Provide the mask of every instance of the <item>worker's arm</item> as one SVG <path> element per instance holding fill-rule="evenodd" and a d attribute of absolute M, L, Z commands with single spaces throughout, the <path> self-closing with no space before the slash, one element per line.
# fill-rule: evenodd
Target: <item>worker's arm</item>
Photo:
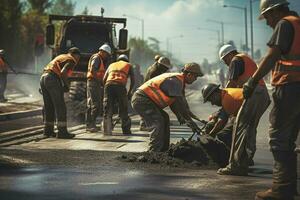
<path fill-rule="evenodd" d="M 226 85 L 226 88 L 236 88 L 238 87 L 238 83 L 237 82 L 240 76 L 244 73 L 245 67 L 245 65 L 243 59 L 239 57 L 235 56 L 232 60 L 229 67 L 228 77 L 228 81 Z"/>
<path fill-rule="evenodd" d="M 260 79 L 262 79 L 266 74 L 270 72 L 275 65 L 278 60 L 280 59 L 281 53 L 280 49 L 277 47 L 275 46 L 271 48 L 270 47 L 267 54 L 262 60 L 259 65 L 258 69 L 254 74 L 252 78 L 255 83 L 258 83 Z"/>
<path fill-rule="evenodd" d="M 203 121 L 197 117 L 191 110 L 185 97 L 185 95 L 183 99 L 183 100 L 185 104 L 184 106 L 187 108 L 187 111 L 190 117 L 198 121 Z"/>
<path fill-rule="evenodd" d="M 128 98 L 130 99 L 132 95 L 135 84 L 135 76 L 132 64 L 130 67 L 129 74 L 128 74 L 130 77 L 130 86 L 128 92 Z"/>
<path fill-rule="evenodd" d="M 68 79 L 68 71 L 73 69 L 75 65 L 76 64 L 72 61 L 69 61 L 65 63 L 62 69 L 61 73 L 61 77 L 63 82 L 63 86 L 65 90 L 65 91 L 69 91 L 70 83 Z"/>
<path fill-rule="evenodd" d="M 255 89 L 255 88 L 259 81 L 261 79 L 268 73 L 270 72 L 275 65 L 278 60 L 280 59 L 281 53 L 280 49 L 276 46 L 269 48 L 268 52 L 264 58 L 262 60 L 259 65 L 257 70 L 251 78 L 244 84 L 243 89 L 243 94 L 245 99 L 249 98 L 252 94 Z"/>
<path fill-rule="evenodd" d="M 218 118 L 215 124 L 214 123 L 214 127 L 209 131 L 211 132 L 207 133 L 213 137 L 215 137 L 219 131 L 221 131 L 225 126 L 227 122 L 226 120 L 219 118 Z"/>
<path fill-rule="evenodd" d="M 182 116 L 178 107 L 180 107 L 180 106 L 176 100 L 174 103 L 170 105 L 170 108 L 173 113 L 174 113 L 177 118 L 178 122 L 179 120 L 180 125 L 185 123 L 185 120 Z"/>
<path fill-rule="evenodd" d="M 109 71 L 109 67 L 108 67 L 105 73 L 102 81 L 102 82 L 103 87 L 106 83 L 108 77 Z"/>
<path fill-rule="evenodd" d="M 91 72 L 93 77 L 97 77 L 97 72 L 99 69 L 100 65 L 102 61 L 98 56 L 94 56 L 93 58 L 92 56 L 91 65 Z"/>

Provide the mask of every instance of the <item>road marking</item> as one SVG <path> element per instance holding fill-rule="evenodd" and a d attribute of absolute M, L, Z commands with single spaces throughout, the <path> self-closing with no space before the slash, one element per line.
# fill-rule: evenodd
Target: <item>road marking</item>
<path fill-rule="evenodd" d="M 15 158 L 10 156 L 2 155 L 0 155 L 0 159 L 6 160 L 13 163 L 33 163 L 33 162 L 28 160 Z"/>
<path fill-rule="evenodd" d="M 89 186 L 90 185 L 115 185 L 120 183 L 117 182 L 96 182 L 92 183 L 79 183 L 79 185 Z"/>

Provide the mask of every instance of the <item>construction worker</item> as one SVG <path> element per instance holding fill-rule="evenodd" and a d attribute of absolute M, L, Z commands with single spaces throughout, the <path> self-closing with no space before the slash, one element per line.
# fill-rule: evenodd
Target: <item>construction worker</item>
<path fill-rule="evenodd" d="M 203 76 L 200 66 L 196 63 L 189 63 L 184 66 L 182 73 L 165 73 L 151 79 L 142 85 L 134 94 L 132 98 L 132 105 L 134 109 L 145 121 L 148 127 L 150 127 L 150 144 L 149 151 L 162 152 L 168 150 L 170 138 L 170 122 L 168 114 L 163 109 L 169 105 L 171 109 L 175 114 L 180 124 L 186 123 L 195 132 L 200 132 L 199 128 L 196 123 L 192 119 L 193 116 L 188 108 L 184 90 L 186 84 L 192 84 L 199 77 Z"/>
<path fill-rule="evenodd" d="M 242 88 L 243 84 L 252 76 L 257 69 L 257 65 L 248 55 L 238 52 L 235 46 L 229 44 L 225 44 L 220 48 L 219 53 L 219 57 L 229 68 L 229 72 L 228 81 L 225 87 L 228 88 Z M 226 125 L 224 129 L 223 129 L 218 133 L 218 137 L 223 141 L 231 141 L 228 143 L 231 143 L 232 134 L 235 117 L 231 116 Z M 247 143 L 250 145 L 251 153 L 249 161 L 249 165 L 254 165 L 253 157 L 256 150 L 256 133 L 251 135 L 254 136 L 248 139 L 251 140 Z M 259 86 L 264 93 L 265 101 L 268 102 L 270 98 L 269 98 L 267 89 L 263 80 L 259 80 Z M 216 118 L 215 122 L 219 121 Z M 253 130 L 256 131 L 256 129 Z"/>
<path fill-rule="evenodd" d="M 161 55 L 156 55 L 155 58 L 155 63 L 154 63 L 149 67 L 148 68 L 145 76 L 144 83 L 153 78 L 166 72 L 170 69 L 172 68 L 172 66 L 170 61 L 167 57 L 159 56 Z M 140 130 L 143 131 L 147 131 L 148 129 L 146 124 L 144 120 L 142 119 L 141 118 L 140 126 Z"/>
<path fill-rule="evenodd" d="M 79 61 L 80 57 L 80 51 L 77 47 L 73 47 L 69 49 L 68 54 L 62 54 L 54 58 L 45 68 L 40 80 L 40 84 L 43 97 L 44 105 L 44 136 L 51 137 L 55 136 L 54 129 L 54 123 L 56 118 L 57 127 L 58 131 L 57 138 L 70 139 L 74 137 L 75 135 L 68 132 L 67 130 L 66 107 L 64 99 L 64 92 L 69 92 L 69 87 L 68 74 L 72 73 L 73 68 L 76 66 Z"/>
<path fill-rule="evenodd" d="M 125 54 L 121 54 L 117 59 L 117 61 L 111 64 L 108 68 L 104 76 L 104 110 L 103 133 L 106 135 L 112 135 L 112 124 L 113 108 L 116 101 L 119 106 L 119 116 L 121 120 L 122 134 L 131 134 L 131 121 L 128 115 L 128 99 L 131 98 L 135 82 L 133 66 L 129 63 L 129 59 Z M 130 77 L 130 86 L 128 92 L 126 90 L 127 78 Z"/>
<path fill-rule="evenodd" d="M 109 45 L 103 44 L 99 49 L 99 51 L 91 56 L 88 63 L 87 82 L 87 99 L 86 122 L 86 130 L 90 132 L 97 132 L 98 130 L 96 124 L 96 119 L 101 113 L 103 109 L 103 80 L 105 72 L 107 68 L 107 63 L 110 57 L 111 53 L 111 49 Z"/>
<path fill-rule="evenodd" d="M 243 103 L 243 88 L 231 88 L 219 89 L 220 85 L 212 84 L 207 84 L 202 89 L 202 94 L 204 101 L 204 103 L 208 101 L 213 105 L 223 107 L 218 116 L 219 119 L 210 132 L 210 136 L 215 136 L 218 132 L 224 128 L 227 120 L 230 116 L 237 116 L 239 111 L 239 116 L 235 118 L 234 126 L 231 149 L 231 154 L 228 165 L 224 168 L 219 169 L 217 173 L 221 175 L 247 175 L 248 171 L 249 161 L 252 158 L 255 151 L 251 142 L 254 140 L 250 138 L 256 137 L 256 131 L 260 118 L 267 108 L 269 104 L 269 97 L 263 88 L 257 88 L 253 97 Z"/>
<path fill-rule="evenodd" d="M 297 194 L 297 156 L 294 150 L 296 146 L 295 142 L 300 129 L 299 123 L 300 119 L 300 50 L 299 46 L 300 42 L 300 19 L 297 13 L 289 10 L 288 3 L 286 0 L 261 0 L 260 5 L 260 15 L 259 19 L 265 19 L 267 25 L 271 27 L 274 31 L 272 36 L 267 44 L 269 48 L 267 53 L 260 63 L 258 69 L 254 74 L 244 85 L 243 93 L 245 98 L 251 98 L 259 82 L 266 74 L 272 70 L 272 80 L 271 84 L 275 87 L 273 94 L 273 107 L 270 113 L 269 144 L 274 158 L 273 173 L 273 184 L 271 189 L 261 192 L 256 193 L 256 200 L 277 199 L 292 200 Z"/>
<path fill-rule="evenodd" d="M 4 59 L 4 54 L 5 52 L 2 48 L 0 51 L 0 102 L 2 103 L 7 101 L 8 100 L 4 97 L 5 89 L 6 91 L 7 80 L 8 68 L 7 64 Z"/>

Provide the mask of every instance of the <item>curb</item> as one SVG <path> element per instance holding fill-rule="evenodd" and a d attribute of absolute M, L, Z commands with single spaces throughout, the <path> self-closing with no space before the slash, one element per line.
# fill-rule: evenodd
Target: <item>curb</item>
<path fill-rule="evenodd" d="M 42 108 L 37 109 L 24 111 L 20 111 L 8 113 L 0 114 L 0 121 L 5 121 L 17 119 L 28 117 L 29 117 L 37 115 L 41 115 L 42 113 Z"/>

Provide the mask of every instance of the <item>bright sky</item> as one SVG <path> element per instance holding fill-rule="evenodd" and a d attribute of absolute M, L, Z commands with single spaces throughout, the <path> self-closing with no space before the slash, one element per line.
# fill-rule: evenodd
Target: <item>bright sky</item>
<path fill-rule="evenodd" d="M 225 41 L 233 40 L 238 48 L 244 43 L 245 39 L 244 12 L 242 9 L 230 8 L 224 8 L 223 4 L 242 7 L 248 6 L 248 42 L 250 48 L 250 33 L 249 0 L 74 0 L 76 3 L 75 14 L 80 14 L 86 5 L 91 14 L 96 15 L 100 15 L 100 8 L 104 7 L 105 11 L 104 16 L 109 17 L 124 17 L 123 14 L 133 16 L 144 20 L 144 38 L 154 37 L 161 41 L 161 49 L 166 50 L 167 37 L 169 40 L 169 48 L 175 56 L 184 62 L 189 62 L 194 61 L 200 63 L 206 57 L 210 61 L 214 60 L 217 56 L 217 47 L 218 41 L 217 32 L 204 30 L 200 30 L 197 28 L 217 30 L 221 31 L 221 24 L 210 22 L 207 20 L 224 21 L 224 35 Z M 254 42 L 254 49 L 261 49 L 263 55 L 266 50 L 266 43 L 271 35 L 272 31 L 265 23 L 265 21 L 258 21 L 257 18 L 259 11 L 259 1 L 253 0 Z M 128 16 L 127 28 L 129 32 L 129 36 L 138 37 L 142 37 L 142 30 L 141 21 Z M 297 11 L 300 15 L 300 0 L 289 0 L 291 9 Z"/>

